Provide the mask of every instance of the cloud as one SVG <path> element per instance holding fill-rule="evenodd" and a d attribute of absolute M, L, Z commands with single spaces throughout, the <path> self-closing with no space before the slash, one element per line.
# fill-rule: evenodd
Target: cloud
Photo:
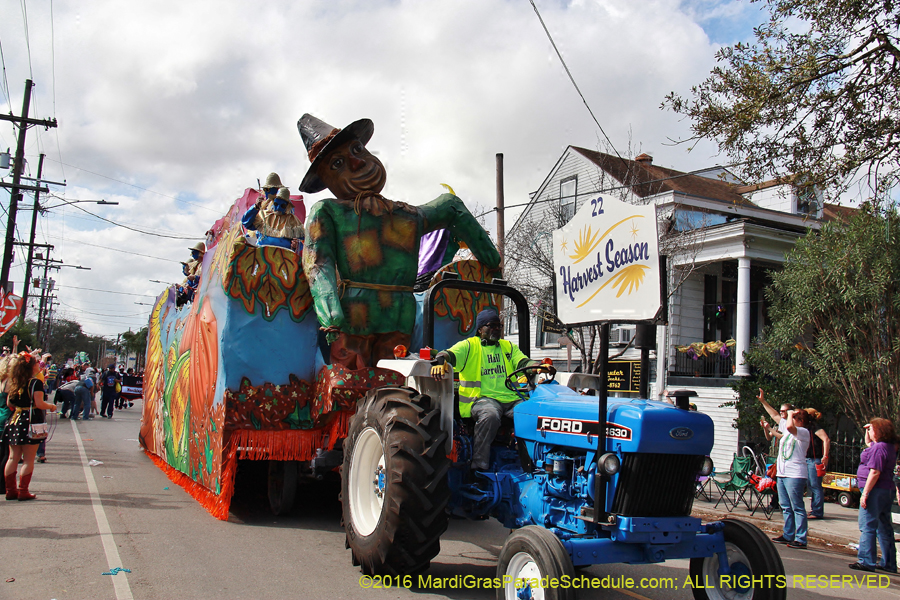
<path fill-rule="evenodd" d="M 524 204 L 568 144 L 600 149 L 602 135 L 567 77 L 529 2 L 512 0 L 271 2 L 205 1 L 97 2 L 54 2 L 53 45 L 48 4 L 29 6 L 30 68 L 21 18 L 3 19 L 0 30 L 13 113 L 19 114 L 23 81 L 32 75 L 37 84 L 34 117 L 56 116 L 58 130 L 29 132 L 28 159 L 34 169 L 39 151 L 47 152 L 44 177 L 69 184 L 58 193 L 70 199 L 116 199 L 119 207 L 78 205 L 107 218 L 151 230 L 200 237 L 242 191 L 275 170 L 294 191 L 309 165 L 295 122 L 307 111 L 339 128 L 365 116 L 375 121 L 375 134 L 369 145 L 388 167 L 387 196 L 419 205 L 444 192 L 439 183 L 449 183 L 470 206 L 494 206 L 495 154 L 504 153 L 506 204 Z M 687 135 L 687 125 L 658 108 L 666 92 L 685 92 L 711 69 L 715 47 L 702 26 L 706 13 L 729 19 L 733 5 L 661 0 L 575 0 L 568 2 L 537 0 L 537 6 L 590 107 L 617 149 L 651 152 L 656 163 L 687 170 L 715 162 L 711 145 L 689 153 L 667 141 Z M 179 281 L 179 264 L 84 246 L 81 241 L 176 261 L 186 259 L 186 242 L 136 234 L 69 208 L 52 210 L 40 229 L 56 248 L 53 256 L 93 270 L 62 269 L 55 277 L 63 285 L 152 295 L 162 290 L 147 280 Z M 58 292 L 73 314 L 107 303 L 106 313 L 134 314 L 134 298 L 61 287 Z M 79 317 L 88 332 L 113 335 L 142 319 L 120 320 L 86 315 Z M 2 15 L 21 16 L 20 2 L 0 0 Z M 0 144 L 15 146 L 9 128 L 0 128 Z M 20 287 L 24 269 L 17 262 L 13 272 Z M 308 205 L 328 194 L 307 198 Z"/>

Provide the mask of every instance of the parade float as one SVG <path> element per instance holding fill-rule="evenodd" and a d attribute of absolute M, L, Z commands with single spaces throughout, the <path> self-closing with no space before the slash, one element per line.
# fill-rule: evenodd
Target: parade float
<path fill-rule="evenodd" d="M 450 264 L 446 244 L 433 244 L 435 236 L 449 238 L 452 248 L 462 241 L 483 254 L 495 268 L 500 258 L 489 238 L 455 195 L 446 194 L 419 208 L 382 199 L 361 211 L 369 218 L 358 245 L 350 249 L 348 262 L 342 247 L 330 251 L 325 245 L 337 238 L 346 242 L 364 221 L 352 207 L 341 223 L 334 223 L 337 200 L 322 201 L 312 208 L 302 254 L 287 246 L 256 245 L 260 237 L 246 228 L 248 211 L 261 206 L 265 190 L 248 189 L 208 231 L 205 254 L 192 247 L 192 262 L 185 263 L 185 285 L 170 287 L 158 297 L 151 311 L 143 388 L 145 398 L 139 443 L 153 461 L 218 519 L 227 519 L 238 460 L 268 461 L 268 497 L 276 515 L 291 509 L 298 479 L 321 476 L 341 465 L 341 442 L 347 435 L 349 419 L 369 388 L 405 384 L 406 377 L 393 370 L 362 364 L 358 358 L 339 363 L 330 359 L 342 340 L 333 336 L 335 321 L 325 322 L 344 307 L 347 317 L 342 330 L 365 334 L 402 329 L 401 344 L 389 347 L 392 353 L 416 352 L 421 346 L 421 294 L 413 295 L 411 287 L 419 274 L 419 251 L 425 237 L 425 252 L 439 253 L 434 281 L 439 281 L 449 273 L 462 279 L 489 282 L 495 273 L 474 259 Z M 449 289 L 435 305 L 437 346 L 446 347 L 472 332 L 476 313 L 493 302 L 490 295 Z M 368 294 L 384 307 L 364 314 L 359 305 Z M 307 214 L 301 196 L 290 196 L 300 223 Z M 331 210 L 328 227 L 341 229 L 341 233 L 324 231 L 322 209 Z M 319 122 L 324 132 L 320 137 L 335 142 L 331 127 Z M 320 279 L 312 290 L 306 274 L 312 269 Z M 185 301 L 183 293 L 193 281 L 192 301 Z M 308 147 L 320 140 L 314 133 L 304 138 Z M 328 287 L 337 277 L 340 293 Z M 391 313 L 390 306 L 403 306 L 403 311 Z M 355 123 L 343 131 L 353 134 Z"/>

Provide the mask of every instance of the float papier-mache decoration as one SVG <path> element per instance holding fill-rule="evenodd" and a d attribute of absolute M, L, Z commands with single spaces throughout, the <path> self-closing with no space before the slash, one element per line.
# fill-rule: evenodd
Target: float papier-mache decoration
<path fill-rule="evenodd" d="M 289 505 L 294 499 L 273 500 L 272 481 L 287 487 L 299 474 L 320 475 L 341 465 L 340 446 L 358 402 L 371 387 L 406 384 L 402 374 L 375 366 L 380 358 L 394 358 L 394 352 L 417 352 L 422 346 L 421 299 L 413 287 L 433 272 L 432 286 L 450 271 L 465 280 L 488 282 L 498 273 L 499 255 L 489 237 L 455 194 L 444 194 L 423 206 L 412 206 L 380 196 L 386 177 L 382 164 L 365 149 L 375 126 L 366 118 L 339 130 L 307 114 L 297 124 L 312 163 L 299 191 L 313 194 L 327 187 L 334 197 L 311 206 L 300 255 L 288 244 L 257 246 L 241 220 L 249 211 L 286 196 L 284 191 L 248 189 L 208 232 L 199 281 L 190 303 L 181 302 L 177 285 L 160 294 L 151 312 L 143 387 L 145 400 L 140 436 L 141 445 L 159 467 L 218 518 L 227 520 L 238 460 L 269 461 L 270 499 L 274 511 L 280 500 Z M 435 346 L 444 348 L 472 333 L 477 312 L 497 302 L 488 294 L 446 289 L 436 305 Z M 356 172 L 318 179 L 318 166 L 345 151 L 366 162 L 367 181 L 352 180 Z M 479 260 L 448 262 L 460 244 L 465 244 Z M 295 214 L 303 221 L 306 211 L 301 196 L 290 196 Z"/>

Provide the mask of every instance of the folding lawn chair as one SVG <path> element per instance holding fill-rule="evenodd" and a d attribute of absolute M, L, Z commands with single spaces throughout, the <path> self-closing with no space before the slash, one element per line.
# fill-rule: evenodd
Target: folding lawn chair
<path fill-rule="evenodd" d="M 774 491 L 771 487 L 760 490 L 754 485 L 750 485 L 749 494 L 751 517 L 758 510 L 762 509 L 767 520 L 770 520 L 775 509 L 773 505 Z M 742 450 L 743 457 L 751 459 L 753 466 L 753 475 L 756 475 L 757 480 L 766 477 L 766 460 L 764 455 L 755 453 L 750 447 L 745 446 Z"/>
<path fill-rule="evenodd" d="M 697 499 L 703 498 L 706 502 L 711 502 L 713 498 L 711 494 L 713 485 L 712 481 L 715 476 L 715 471 L 714 471 L 707 476 L 702 476 L 698 475 L 695 482 L 695 487 L 694 498 Z"/>
<path fill-rule="evenodd" d="M 716 509 L 720 503 L 724 503 L 726 510 L 733 511 L 739 503 L 743 503 L 749 511 L 753 508 L 750 500 L 745 497 L 749 488 L 755 490 L 748 477 L 753 473 L 754 465 L 754 459 L 750 457 L 742 457 L 735 454 L 730 470 L 721 474 L 723 478 L 727 476 L 727 480 L 721 480 L 716 477 L 711 478 L 720 494 L 715 506 Z"/>

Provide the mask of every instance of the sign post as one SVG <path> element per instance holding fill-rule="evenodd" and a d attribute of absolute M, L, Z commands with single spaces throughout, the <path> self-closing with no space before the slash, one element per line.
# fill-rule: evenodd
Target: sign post
<path fill-rule="evenodd" d="M 606 424 L 609 382 L 609 330 L 612 323 L 638 323 L 655 321 L 662 305 L 660 289 L 660 266 L 655 205 L 640 206 L 601 196 L 584 203 L 568 224 L 553 232 L 553 248 L 557 317 L 568 327 L 597 324 L 601 325 L 599 411 L 598 422 Z M 606 478 L 598 467 L 594 500 L 594 522 L 607 522 L 606 505 Z M 606 427 L 599 427 L 597 460 L 606 452 Z M 626 381 L 623 373 L 613 384 L 625 385 Z"/>

